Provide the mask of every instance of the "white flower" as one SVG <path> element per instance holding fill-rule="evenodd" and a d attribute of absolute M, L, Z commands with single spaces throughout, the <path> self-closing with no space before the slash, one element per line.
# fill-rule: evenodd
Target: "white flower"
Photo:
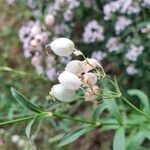
<path fill-rule="evenodd" d="M 60 101 L 65 102 L 70 102 L 74 100 L 75 100 L 76 94 L 75 96 L 75 91 L 64 88 L 65 87 L 60 84 L 56 84 L 58 85 L 54 85 L 51 90 L 50 95 L 54 96 L 54 97 Z"/>
<path fill-rule="evenodd" d="M 90 85 L 95 85 L 97 81 L 97 77 L 94 73 L 88 72 L 90 73 L 86 73 L 82 76 L 84 77 L 83 83 L 84 82 Z"/>
<path fill-rule="evenodd" d="M 54 16 L 50 14 L 49 14 L 45 16 L 45 24 L 49 27 L 50 27 L 54 24 L 55 20 Z"/>
<path fill-rule="evenodd" d="M 38 25 L 36 25 L 32 27 L 31 32 L 32 35 L 40 34 L 41 32 L 41 27 Z"/>
<path fill-rule="evenodd" d="M 65 69 L 65 71 L 68 71 L 77 75 L 81 75 L 83 71 L 83 66 L 81 61 L 77 60 L 72 60 L 74 61 L 70 61 L 67 65 Z"/>
<path fill-rule="evenodd" d="M 83 68 L 84 66 L 83 72 L 86 73 L 95 68 L 96 68 L 96 67 L 98 63 L 96 59 L 88 58 L 87 60 L 83 61 Z"/>
<path fill-rule="evenodd" d="M 11 141 L 16 144 L 19 142 L 20 138 L 20 136 L 15 134 L 15 136 L 14 134 L 11 138 Z"/>
<path fill-rule="evenodd" d="M 58 78 L 58 79 L 61 85 L 62 84 L 66 89 L 75 90 L 79 89 L 82 83 L 78 77 L 79 76 L 77 76 L 74 74 L 68 71 L 63 71 L 65 72 L 62 72 Z"/>
<path fill-rule="evenodd" d="M 57 39 L 50 43 L 51 50 L 57 55 L 62 56 L 67 56 L 73 53 L 75 49 L 74 43 L 69 39 L 65 38 L 61 38 Z"/>

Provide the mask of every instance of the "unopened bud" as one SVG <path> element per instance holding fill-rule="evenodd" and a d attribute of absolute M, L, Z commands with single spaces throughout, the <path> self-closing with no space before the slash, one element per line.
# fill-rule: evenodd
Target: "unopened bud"
<path fill-rule="evenodd" d="M 72 60 L 74 61 L 70 61 L 67 65 L 65 69 L 65 71 L 68 71 L 77 75 L 77 76 L 82 74 L 83 70 L 83 66 L 81 61 L 77 60 Z"/>
<path fill-rule="evenodd" d="M 66 89 L 75 90 L 79 89 L 82 83 L 78 77 L 79 76 L 77 76 L 74 74 L 70 72 L 66 71 L 62 72 L 58 78 L 58 79 L 61 85 L 62 84 Z"/>
<path fill-rule="evenodd" d="M 75 91 L 74 91 L 64 88 L 65 87 L 60 84 L 56 84 L 58 85 L 54 85 L 51 90 L 50 92 L 51 93 L 49 94 L 53 96 L 60 101 L 65 102 L 70 102 L 75 100 L 76 94 L 75 96 Z"/>
<path fill-rule="evenodd" d="M 75 48 L 74 44 L 70 39 L 64 38 L 59 38 L 55 40 L 48 45 L 46 46 L 50 46 L 51 49 L 56 55 L 61 56 L 67 56 L 73 53 Z"/>
<path fill-rule="evenodd" d="M 45 24 L 48 26 L 46 27 L 50 27 L 54 24 L 55 20 L 54 16 L 50 14 L 49 14 L 47 16 L 46 14 L 45 20 Z"/>

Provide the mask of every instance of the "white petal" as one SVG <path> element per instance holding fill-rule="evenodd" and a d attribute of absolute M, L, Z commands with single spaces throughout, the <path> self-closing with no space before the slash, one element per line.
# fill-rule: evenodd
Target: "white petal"
<path fill-rule="evenodd" d="M 70 72 L 66 71 L 62 72 L 64 73 L 61 73 L 58 79 L 60 83 L 61 84 L 66 88 L 71 90 L 75 90 L 79 89 L 82 83 L 78 77 L 79 76 L 77 76 L 74 74 Z"/>
<path fill-rule="evenodd" d="M 69 102 L 74 101 L 76 96 L 75 91 L 70 90 L 65 88 L 60 84 L 56 84 L 58 85 L 54 85 L 51 90 L 50 94 L 60 101 L 65 102 Z"/>

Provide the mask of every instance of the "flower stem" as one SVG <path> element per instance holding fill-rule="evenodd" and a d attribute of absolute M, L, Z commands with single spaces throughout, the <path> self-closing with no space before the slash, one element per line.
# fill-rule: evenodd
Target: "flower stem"
<path fill-rule="evenodd" d="M 136 111 L 147 118 L 148 119 L 150 119 L 150 116 L 149 116 L 143 112 L 131 103 L 124 97 L 122 97 L 125 102 Z"/>
<path fill-rule="evenodd" d="M 58 118 L 71 120 L 83 123 L 87 123 L 93 125 L 97 124 L 96 123 L 96 122 L 89 121 L 85 121 L 80 119 L 74 118 L 69 116 L 57 114 L 54 114 L 52 115 Z"/>
<path fill-rule="evenodd" d="M 12 120 L 3 122 L 0 123 L 0 126 L 7 125 L 14 123 L 20 122 L 34 118 L 35 115 L 31 115 L 33 116 L 29 116 L 22 118 Z"/>

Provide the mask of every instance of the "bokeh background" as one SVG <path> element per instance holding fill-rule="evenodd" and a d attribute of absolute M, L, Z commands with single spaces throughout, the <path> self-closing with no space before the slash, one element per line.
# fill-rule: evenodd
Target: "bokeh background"
<path fill-rule="evenodd" d="M 116 76 L 122 89 L 138 89 L 145 93 L 149 98 L 150 94 L 149 92 L 150 76 L 150 20 L 150 0 L 62 0 L 0 0 L 0 121 L 28 115 L 28 111 L 17 104 L 13 99 L 10 93 L 10 87 L 14 87 L 23 93 L 34 102 L 42 107 L 49 108 L 51 102 L 48 94 L 53 83 L 57 83 L 57 78 L 59 74 L 70 60 L 74 58 L 72 56 L 60 58 L 55 55 L 49 50 L 44 47 L 53 40 L 60 37 L 66 37 L 74 41 L 76 48 L 81 50 L 88 57 L 92 57 L 98 60 L 103 66 L 107 73 Z M 69 122 L 60 122 L 48 120 L 44 120 L 37 123 L 33 129 L 34 133 L 30 140 L 26 138 L 25 131 L 26 123 L 10 125 L 0 129 L 0 149 L 5 150 L 11 149 L 12 150 L 20 149 L 24 150 L 57 149 L 57 141 L 63 137 L 62 131 L 68 131 Z M 82 137 L 74 143 L 62 149 L 76 149 L 95 150 L 100 148 L 103 150 L 111 149 L 113 132 L 104 133 L 93 131 L 86 139 Z M 84 105 L 80 105 L 76 111 L 70 113 L 78 114 L 81 112 L 88 116 L 90 112 L 86 110 Z M 60 109 L 67 110 L 67 105 Z"/>

